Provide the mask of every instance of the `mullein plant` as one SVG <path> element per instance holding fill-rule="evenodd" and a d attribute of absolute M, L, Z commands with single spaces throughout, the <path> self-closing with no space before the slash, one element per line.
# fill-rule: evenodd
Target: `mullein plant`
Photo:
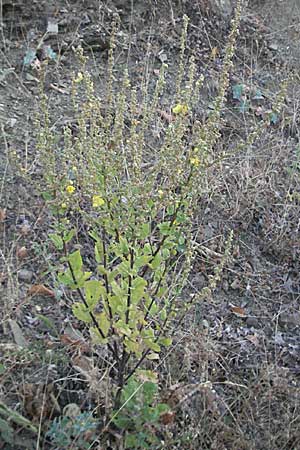
<path fill-rule="evenodd" d="M 111 374 L 116 387 L 113 393 L 115 410 L 120 407 L 122 390 L 132 376 L 142 372 L 151 380 L 156 380 L 155 373 L 145 369 L 159 360 L 162 349 L 171 346 L 177 319 L 181 320 L 192 306 L 210 296 L 220 280 L 223 268 L 230 257 L 232 233 L 225 237 L 224 256 L 218 263 L 205 288 L 186 299 L 183 291 L 193 267 L 195 252 L 193 236 L 193 219 L 203 193 L 207 191 L 207 173 L 214 164 L 220 167 L 220 155 L 215 154 L 214 148 L 220 136 L 221 114 L 228 90 L 230 73 L 241 15 L 241 2 L 238 1 L 225 52 L 218 93 L 212 111 L 204 125 L 197 122 L 191 125 L 191 116 L 197 104 L 204 78 L 196 76 L 196 66 L 193 57 L 185 64 L 185 54 L 188 18 L 184 17 L 174 102 L 171 106 L 173 120 L 166 124 L 157 145 L 148 142 L 158 117 L 157 112 L 164 92 L 166 65 L 162 65 L 154 91 L 150 94 L 145 80 L 139 90 L 133 85 L 126 71 L 115 94 L 114 55 L 117 22 L 113 22 L 105 96 L 101 99 L 96 96 L 91 76 L 85 68 L 86 60 L 81 50 L 77 50 L 82 69 L 73 77 L 71 98 L 77 125 L 77 133 L 74 137 L 70 128 L 66 127 L 62 136 L 51 127 L 46 98 L 41 80 L 41 109 L 38 121 L 39 132 L 38 147 L 41 162 L 44 167 L 44 196 L 55 217 L 54 231 L 48 236 L 62 255 L 57 271 L 58 282 L 74 292 L 73 314 L 88 327 L 94 344 L 106 347 L 108 360 L 112 365 Z M 93 250 L 88 257 L 88 270 L 79 247 Z M 249 137 L 250 145 L 260 131 L 256 130 Z M 248 145 L 245 141 L 238 150 Z"/>

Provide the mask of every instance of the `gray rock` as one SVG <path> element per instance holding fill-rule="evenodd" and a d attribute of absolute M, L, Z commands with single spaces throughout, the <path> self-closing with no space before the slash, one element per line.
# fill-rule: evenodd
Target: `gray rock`
<path fill-rule="evenodd" d="M 233 1 L 231 0 L 208 0 L 208 1 L 209 2 L 205 3 L 205 6 L 208 11 L 223 17 L 223 18 L 227 18 L 232 15 L 233 11 Z"/>
<path fill-rule="evenodd" d="M 215 0 L 215 2 L 219 8 L 220 11 L 223 16 L 227 16 L 226 17 L 231 15 L 233 11 L 232 2 L 231 0 Z"/>
<path fill-rule="evenodd" d="M 18 273 L 18 280 L 26 283 L 30 283 L 32 281 L 34 273 L 32 271 L 25 269 L 20 269 Z"/>

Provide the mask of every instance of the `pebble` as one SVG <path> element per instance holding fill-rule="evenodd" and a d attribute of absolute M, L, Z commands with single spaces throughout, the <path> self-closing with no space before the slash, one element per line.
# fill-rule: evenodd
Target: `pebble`
<path fill-rule="evenodd" d="M 249 327 L 259 328 L 259 322 L 257 318 L 255 317 L 248 317 L 246 321 L 246 325 Z"/>
<path fill-rule="evenodd" d="M 18 273 L 18 280 L 26 283 L 30 283 L 32 281 L 34 273 L 31 271 L 27 269 L 20 269 Z"/>

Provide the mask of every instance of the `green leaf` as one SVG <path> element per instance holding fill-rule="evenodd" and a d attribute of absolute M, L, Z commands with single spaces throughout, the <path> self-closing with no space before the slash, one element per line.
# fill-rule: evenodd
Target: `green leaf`
<path fill-rule="evenodd" d="M 139 302 L 144 295 L 145 291 L 145 287 L 147 286 L 147 282 L 142 277 L 138 277 L 133 280 L 131 290 L 131 298 L 133 303 L 136 304 Z"/>
<path fill-rule="evenodd" d="M 241 100 L 238 106 L 238 108 L 239 112 L 244 113 L 248 111 L 249 109 L 249 104 L 247 100 L 245 99 L 246 100 Z"/>
<path fill-rule="evenodd" d="M 103 338 L 99 332 L 99 330 L 95 327 L 90 327 L 90 331 L 91 337 L 94 343 L 104 345 L 108 343 L 108 338 Z"/>
<path fill-rule="evenodd" d="M 127 449 L 131 449 L 138 448 L 140 445 L 140 439 L 138 439 L 138 435 L 132 434 L 127 434 L 125 440 L 125 444 Z"/>
<path fill-rule="evenodd" d="M 150 382 L 157 383 L 158 379 L 157 373 L 154 372 L 150 370 L 138 369 L 136 373 L 139 378 L 144 381 L 145 380 L 152 381 Z"/>
<path fill-rule="evenodd" d="M 126 239 L 121 237 L 119 242 L 118 249 L 119 247 L 120 255 L 118 256 L 127 255 L 129 252 L 129 247 L 128 243 Z"/>
<path fill-rule="evenodd" d="M 91 317 L 87 309 L 82 303 L 78 302 L 77 302 L 72 305 L 72 311 L 74 315 L 77 319 L 82 321 L 86 323 L 91 323 L 92 321 Z"/>
<path fill-rule="evenodd" d="M 274 112 L 273 111 L 270 115 L 270 122 L 275 125 L 278 122 L 279 118 L 278 114 L 277 114 Z"/>
<path fill-rule="evenodd" d="M 233 99 L 237 100 L 241 100 L 244 90 L 244 85 L 242 84 L 237 84 L 232 87 Z"/>
<path fill-rule="evenodd" d="M 85 294 L 87 303 L 88 303 L 89 307 L 94 308 L 98 303 L 102 294 L 103 296 L 106 292 L 104 287 L 101 281 L 95 280 L 89 280 L 84 283 Z"/>
<path fill-rule="evenodd" d="M 58 250 L 62 250 L 64 246 L 63 240 L 62 240 L 61 236 L 60 236 L 56 234 L 49 234 L 49 237 L 51 241 L 52 241 L 54 245 Z"/>
<path fill-rule="evenodd" d="M 160 312 L 159 316 L 162 321 L 164 321 L 166 319 L 167 315 L 166 308 L 164 307 Z"/>
<path fill-rule="evenodd" d="M 96 242 L 100 241 L 100 239 L 96 231 L 94 230 L 93 230 L 88 233 L 91 238 L 92 236 L 92 240 L 93 238 Z"/>
<path fill-rule="evenodd" d="M 264 95 L 262 93 L 259 89 L 257 89 L 254 96 L 253 95 L 252 100 L 262 100 L 264 99 Z"/>
<path fill-rule="evenodd" d="M 138 231 L 137 235 L 138 237 L 139 238 L 143 240 L 147 238 L 151 234 L 151 230 L 150 223 L 144 223 Z"/>
<path fill-rule="evenodd" d="M 157 253 L 155 257 L 154 257 L 152 261 L 149 265 L 151 269 L 156 270 L 160 265 L 162 261 L 162 257 L 161 257 L 160 253 Z"/>
<path fill-rule="evenodd" d="M 163 248 L 161 253 L 162 255 L 163 260 L 166 260 L 170 258 L 170 252 L 168 248 Z"/>
<path fill-rule="evenodd" d="M 50 192 L 44 191 L 43 193 L 42 191 L 42 196 L 45 201 L 49 201 L 53 200 L 53 196 Z"/>
<path fill-rule="evenodd" d="M 111 283 L 111 287 L 114 294 L 119 297 L 122 298 L 127 295 L 127 292 L 123 290 L 123 288 L 114 280 L 112 280 Z"/>
<path fill-rule="evenodd" d="M 96 242 L 94 249 L 96 262 L 99 263 L 101 263 L 103 260 L 104 253 L 103 250 L 103 243 L 101 242 Z"/>
<path fill-rule="evenodd" d="M 37 316 L 45 325 L 48 329 L 53 331 L 56 336 L 60 336 L 59 335 L 58 331 L 53 321 L 47 317 L 43 315 L 39 314 L 37 314 Z"/>
<path fill-rule="evenodd" d="M 120 313 L 118 314 L 124 313 L 125 315 L 126 307 L 126 298 L 125 296 L 121 297 L 117 295 L 110 295 L 108 298 L 108 302 L 113 314 Z"/>
<path fill-rule="evenodd" d="M 140 357 L 142 354 L 142 349 L 141 345 L 137 342 L 132 340 L 132 339 L 125 338 L 125 345 L 128 352 L 132 352 L 133 353 L 138 357 Z"/>
<path fill-rule="evenodd" d="M 165 236 L 169 235 L 170 231 L 170 222 L 162 222 L 158 227 L 162 235 Z"/>
<path fill-rule="evenodd" d="M 158 344 L 160 344 L 167 347 L 171 345 L 172 343 L 172 339 L 170 338 L 160 338 L 158 342 L 160 343 Z"/>
<path fill-rule="evenodd" d="M 159 355 L 156 353 L 151 353 L 147 355 L 147 359 L 152 360 L 159 360 Z"/>
<path fill-rule="evenodd" d="M 119 333 L 126 336 L 130 337 L 132 332 L 131 331 L 130 327 L 123 321 L 122 320 L 118 320 L 114 325 L 114 326 Z"/>
<path fill-rule="evenodd" d="M 167 208 L 167 214 L 171 216 L 172 215 L 175 213 L 175 205 L 169 205 Z"/>
<path fill-rule="evenodd" d="M 35 59 L 36 57 L 36 50 L 32 48 L 29 48 L 26 53 L 23 59 L 23 62 L 25 66 L 29 66 Z"/>
<path fill-rule="evenodd" d="M 76 232 L 76 231 L 77 230 L 73 229 L 69 231 L 64 233 L 64 239 L 65 243 L 67 243 L 71 241 L 71 240 L 74 236 Z"/>
<path fill-rule="evenodd" d="M 158 303 L 153 302 L 153 303 L 150 310 L 149 311 L 149 312 L 152 317 L 155 316 L 158 311 L 158 307 L 159 308 L 157 304 Z"/>
<path fill-rule="evenodd" d="M 152 253 L 151 245 L 148 243 L 146 243 L 143 248 L 143 253 L 146 255 L 151 255 Z"/>
<path fill-rule="evenodd" d="M 146 346 L 154 352 L 158 352 L 158 354 L 161 350 L 160 345 L 155 342 L 154 342 L 150 339 L 148 339 L 144 341 Z"/>
<path fill-rule="evenodd" d="M 75 252 L 69 255 L 68 259 L 70 263 L 72 268 L 75 273 L 81 270 L 83 264 L 80 252 L 80 250 L 76 250 Z"/>
<path fill-rule="evenodd" d="M 5 442 L 9 444 L 13 444 L 14 442 L 14 430 L 9 424 L 6 420 L 0 418 L 0 435 L 1 437 L 4 441 Z"/>
<path fill-rule="evenodd" d="M 97 271 L 98 269 L 99 274 L 103 275 L 107 275 L 108 273 L 107 269 L 102 265 L 101 264 L 97 266 Z"/>
<path fill-rule="evenodd" d="M 158 291 L 156 295 L 156 297 L 161 298 L 168 290 L 167 286 L 161 286 Z"/>
<path fill-rule="evenodd" d="M 110 329 L 111 324 L 107 317 L 105 312 L 101 312 L 103 313 L 97 314 L 97 321 L 101 330 L 105 336 L 105 337 L 107 336 Z"/>
<path fill-rule="evenodd" d="M 152 258 L 152 256 L 150 255 L 144 255 L 136 258 L 134 264 L 134 269 L 138 271 L 140 268 L 145 266 Z"/>
<path fill-rule="evenodd" d="M 69 286 L 73 284 L 74 282 L 70 269 L 68 269 L 64 272 L 58 273 L 58 278 L 59 282 L 65 285 L 65 286 Z"/>
<path fill-rule="evenodd" d="M 3 417 L 9 418 L 9 420 L 14 422 L 15 423 L 22 426 L 27 429 L 35 433 L 39 432 L 38 431 L 35 425 L 34 425 L 27 419 L 17 412 L 13 410 L 8 407 L 3 403 L 0 400 L 0 415 Z"/>
<path fill-rule="evenodd" d="M 121 261 L 123 262 L 119 264 L 116 269 L 118 270 L 121 275 L 126 277 L 130 275 L 133 275 L 133 271 L 130 266 L 130 262 L 126 260 L 125 261 Z"/>

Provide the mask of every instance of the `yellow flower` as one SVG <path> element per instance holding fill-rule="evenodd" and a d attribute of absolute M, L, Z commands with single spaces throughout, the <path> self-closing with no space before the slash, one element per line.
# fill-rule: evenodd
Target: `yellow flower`
<path fill-rule="evenodd" d="M 75 190 L 75 187 L 70 184 L 70 186 L 69 184 L 66 188 L 67 193 L 69 194 L 73 194 Z"/>
<path fill-rule="evenodd" d="M 158 190 L 158 194 L 160 198 L 162 198 L 164 194 L 165 193 L 161 190 Z"/>
<path fill-rule="evenodd" d="M 178 104 L 172 108 L 173 113 L 176 115 L 183 114 L 181 115 L 186 115 L 188 111 L 188 106 L 184 104 Z"/>
<path fill-rule="evenodd" d="M 196 157 L 191 157 L 190 160 L 190 164 L 195 167 L 198 167 L 200 164 L 200 162 L 199 158 L 195 156 Z"/>
<path fill-rule="evenodd" d="M 98 195 L 94 195 L 92 201 L 92 205 L 94 208 L 103 206 L 105 204 L 105 200 L 100 196 Z"/>
<path fill-rule="evenodd" d="M 66 203 L 62 203 L 61 206 L 62 209 L 66 209 L 67 208 L 67 204 Z"/>
<path fill-rule="evenodd" d="M 80 83 L 83 79 L 83 75 L 80 71 L 79 73 L 78 71 L 77 78 L 74 79 L 75 84 L 76 83 Z"/>

